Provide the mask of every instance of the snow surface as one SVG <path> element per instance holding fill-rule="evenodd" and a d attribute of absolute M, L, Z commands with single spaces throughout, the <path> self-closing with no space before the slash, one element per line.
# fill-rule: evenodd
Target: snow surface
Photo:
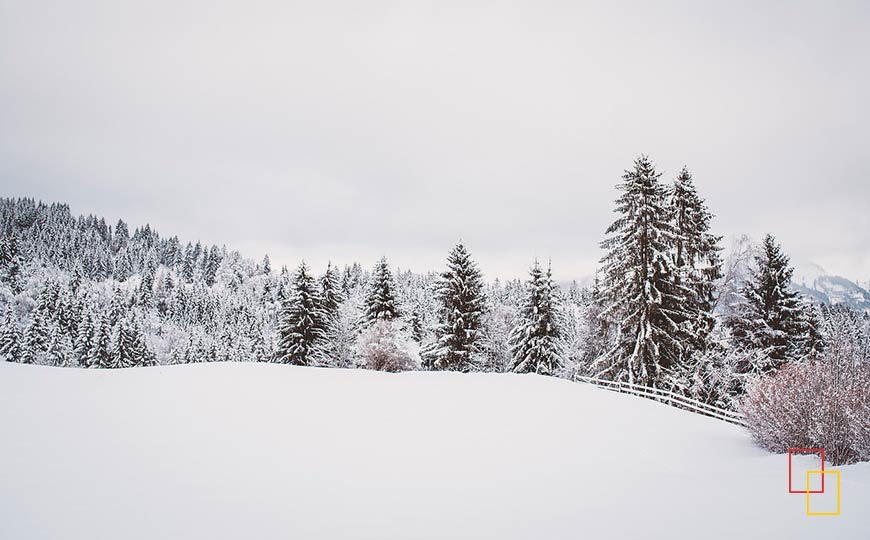
<path fill-rule="evenodd" d="M 744 429 L 639 398 L 542 376 L 411 372 L 400 374 L 262 364 L 227 363 L 118 370 L 84 370 L 1 364 L 0 374 L 0 539 L 319 539 L 323 538 L 396 539 L 554 539 L 603 538 L 688 539 L 870 539 L 870 463 L 839 467 L 842 472 L 842 516 L 806 517 L 804 495 L 787 494 L 787 458 L 756 449 Z"/>

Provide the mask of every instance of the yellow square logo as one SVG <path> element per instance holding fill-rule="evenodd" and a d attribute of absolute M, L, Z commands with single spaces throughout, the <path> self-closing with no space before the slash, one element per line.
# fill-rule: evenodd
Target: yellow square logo
<path fill-rule="evenodd" d="M 806 470 L 806 514 L 809 516 L 836 516 L 840 515 L 841 506 L 840 493 L 840 470 Z M 815 512 L 811 511 L 811 503 L 810 480 L 812 474 L 821 474 L 819 475 L 831 474 L 836 475 L 837 500 L 836 511 L 834 512 Z"/>

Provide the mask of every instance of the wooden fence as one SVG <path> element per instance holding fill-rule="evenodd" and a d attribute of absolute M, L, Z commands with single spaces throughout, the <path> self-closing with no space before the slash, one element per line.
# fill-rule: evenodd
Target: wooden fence
<path fill-rule="evenodd" d="M 639 396 L 651 399 L 699 414 L 725 421 L 737 425 L 746 426 L 746 420 L 742 414 L 717 407 L 665 390 L 648 387 L 625 382 L 613 381 L 580 376 L 574 376 L 576 381 L 595 385 L 608 390 Z"/>

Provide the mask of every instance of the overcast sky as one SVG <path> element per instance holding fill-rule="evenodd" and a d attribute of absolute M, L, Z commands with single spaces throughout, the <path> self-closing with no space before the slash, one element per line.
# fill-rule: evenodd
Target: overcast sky
<path fill-rule="evenodd" d="M 774 233 L 794 258 L 816 261 L 826 269 L 866 283 L 870 276 L 870 2 L 655 2 L 582 4 L 578 2 L 358 2 L 78 1 L 0 0 L 0 195 L 68 202 L 74 212 L 124 219 L 134 226 L 148 222 L 163 234 L 224 245 L 259 259 L 266 252 L 278 263 L 372 262 L 383 253 L 401 268 L 440 269 L 449 247 L 462 237 L 488 277 L 521 277 L 534 257 L 551 258 L 557 279 L 591 274 L 601 253 L 597 246 L 613 217 L 614 186 L 639 153 L 648 153 L 669 180 L 686 164 L 715 215 L 715 231 L 725 235 Z"/>

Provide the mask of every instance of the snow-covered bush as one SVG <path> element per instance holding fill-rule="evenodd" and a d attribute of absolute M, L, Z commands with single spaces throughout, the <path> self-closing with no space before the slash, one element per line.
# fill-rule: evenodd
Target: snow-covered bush
<path fill-rule="evenodd" d="M 819 360 L 788 364 L 774 375 L 762 377 L 749 385 L 748 392 L 740 406 L 747 419 L 749 428 L 759 445 L 771 451 L 784 452 L 793 447 L 821 447 L 834 465 L 870 460 L 870 367 L 866 364 L 850 366 L 848 372 L 842 370 L 829 357 Z"/>
<path fill-rule="evenodd" d="M 403 371 L 413 369 L 416 365 L 410 340 L 401 335 L 397 327 L 397 323 L 391 320 L 377 320 L 360 335 L 357 349 L 359 358 L 364 367 L 375 370 L 393 372 Z"/>

